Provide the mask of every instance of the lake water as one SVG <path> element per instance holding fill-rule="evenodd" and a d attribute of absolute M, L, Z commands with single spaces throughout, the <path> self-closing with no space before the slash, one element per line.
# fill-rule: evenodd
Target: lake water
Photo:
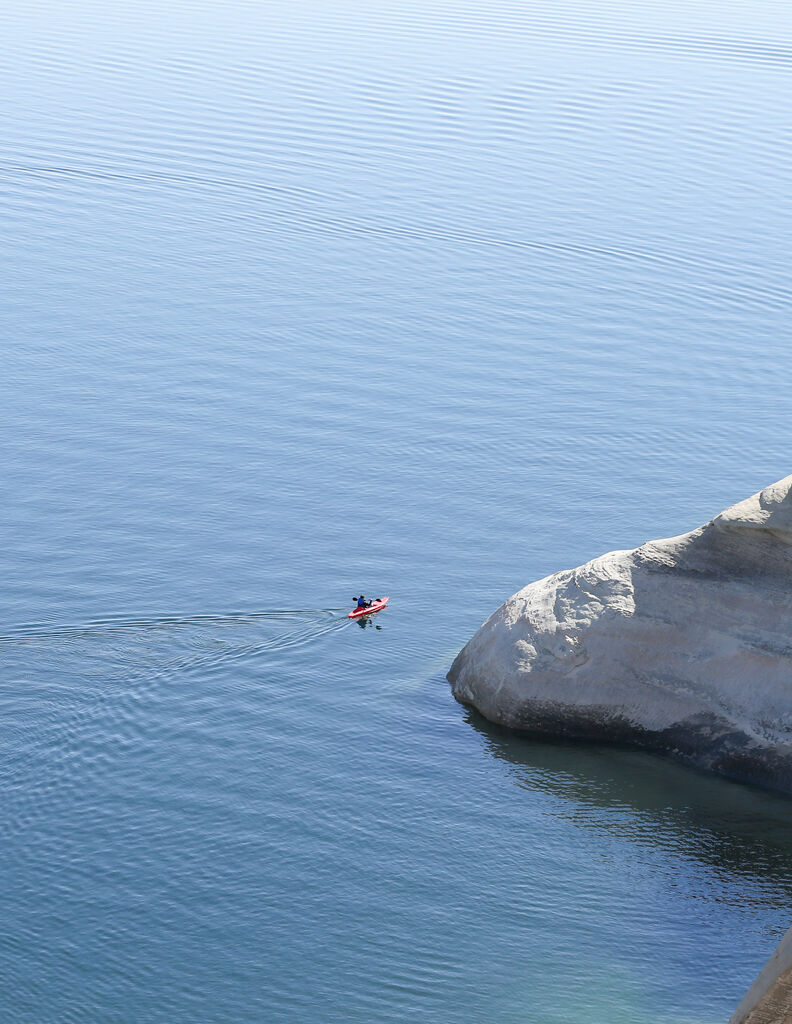
<path fill-rule="evenodd" d="M 0 632 L 0 787 L 3 858 L 1 1019 L 12 1024 L 166 1022 L 713 1024 L 726 1020 L 792 918 L 792 802 L 633 752 L 535 743 L 497 731 L 452 701 L 444 675 L 454 655 L 497 604 L 527 582 L 612 549 L 686 531 L 790 471 L 790 12 L 787 4 L 690 2 L 282 2 L 31 0 L 0 11 L 5 60 L 0 70 L 3 371 Z M 391 594 L 391 608 L 363 629 L 343 614 L 358 593 Z"/>

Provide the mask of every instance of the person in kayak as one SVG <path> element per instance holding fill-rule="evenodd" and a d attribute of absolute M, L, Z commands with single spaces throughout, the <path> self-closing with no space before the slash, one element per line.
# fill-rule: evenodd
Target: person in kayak
<path fill-rule="evenodd" d="M 362 608 L 371 607 L 372 602 L 367 601 L 365 595 L 361 595 L 357 600 L 357 607 Z"/>

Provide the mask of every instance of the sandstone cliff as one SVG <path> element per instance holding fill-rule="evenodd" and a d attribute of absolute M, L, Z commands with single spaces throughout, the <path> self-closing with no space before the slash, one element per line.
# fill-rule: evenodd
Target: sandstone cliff
<path fill-rule="evenodd" d="M 792 792 L 792 475 L 727 510 L 701 528 L 675 538 L 649 542 L 636 549 L 612 552 L 573 570 L 557 573 L 521 589 L 490 617 L 456 658 L 448 675 L 456 698 L 477 708 L 491 721 L 539 734 L 625 742 L 672 753 L 698 765 L 733 777 Z"/>

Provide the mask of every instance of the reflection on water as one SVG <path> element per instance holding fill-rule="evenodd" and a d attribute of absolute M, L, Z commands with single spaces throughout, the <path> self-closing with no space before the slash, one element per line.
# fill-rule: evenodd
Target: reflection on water
<path fill-rule="evenodd" d="M 579 827 L 643 848 L 658 863 L 666 856 L 692 858 L 715 870 L 723 886 L 717 898 L 744 905 L 763 900 L 780 907 L 792 904 L 792 799 L 700 773 L 651 753 L 580 743 L 537 742 L 488 722 L 476 710 L 466 709 L 466 720 L 484 738 L 487 752 L 507 765 L 516 784 L 525 789 L 558 798 L 557 812 Z"/>

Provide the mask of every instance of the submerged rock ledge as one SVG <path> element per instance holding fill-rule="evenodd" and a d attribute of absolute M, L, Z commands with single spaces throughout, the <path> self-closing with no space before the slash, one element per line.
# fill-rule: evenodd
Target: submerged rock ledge
<path fill-rule="evenodd" d="M 669 753 L 714 772 L 792 793 L 792 479 L 791 475 L 725 511 L 700 528 L 678 537 L 648 542 L 637 549 L 610 552 L 574 570 L 555 573 L 522 589 L 493 613 L 454 660 L 448 676 L 455 697 L 496 723 L 540 735 L 629 743 Z"/>

